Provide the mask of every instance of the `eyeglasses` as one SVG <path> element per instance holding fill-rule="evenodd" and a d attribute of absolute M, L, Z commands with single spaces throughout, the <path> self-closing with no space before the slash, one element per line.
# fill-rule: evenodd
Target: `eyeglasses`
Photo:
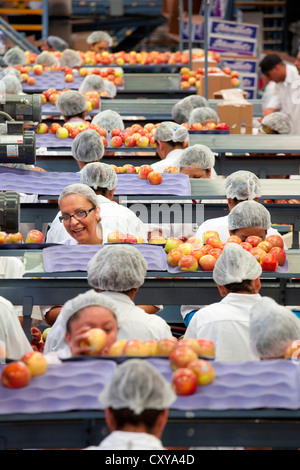
<path fill-rule="evenodd" d="M 79 221 L 85 219 L 88 215 L 88 214 L 94 210 L 95 210 L 96 207 L 94 207 L 89 210 L 86 211 L 82 210 L 76 211 L 74 214 L 70 215 L 68 214 L 60 216 L 59 219 L 60 222 L 66 223 L 70 222 L 70 221 L 73 216 L 75 220 Z"/>

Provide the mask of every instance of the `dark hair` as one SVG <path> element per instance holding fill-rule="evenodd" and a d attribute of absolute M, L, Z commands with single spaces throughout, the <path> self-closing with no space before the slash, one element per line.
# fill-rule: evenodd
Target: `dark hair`
<path fill-rule="evenodd" d="M 269 54 L 263 58 L 259 65 L 261 70 L 262 74 L 265 74 L 272 70 L 275 66 L 281 63 L 283 63 L 283 61 L 280 56 L 279 56 L 276 54 Z"/>
<path fill-rule="evenodd" d="M 147 432 L 151 432 L 160 414 L 164 410 L 148 409 L 144 410 L 143 412 L 137 415 L 133 411 L 128 408 L 114 409 L 110 407 L 109 409 L 111 412 L 117 429 L 121 430 L 128 424 L 135 426 L 144 425 L 147 431 Z"/>
<path fill-rule="evenodd" d="M 70 116 L 66 116 L 67 120 L 77 117 L 82 118 L 80 119 L 84 119 L 84 115 L 85 111 L 82 111 L 82 112 L 75 115 Z"/>
<path fill-rule="evenodd" d="M 252 280 L 245 280 L 240 283 L 232 283 L 224 285 L 223 287 L 225 287 L 228 292 L 233 293 L 243 292 L 254 293 L 254 289 L 253 287 Z"/>
<path fill-rule="evenodd" d="M 109 190 L 107 189 L 109 188 L 96 187 L 98 188 L 90 188 L 94 190 L 96 194 L 101 194 L 99 195 L 105 196 Z"/>
<path fill-rule="evenodd" d="M 169 145 L 170 147 L 175 148 L 179 146 L 182 148 L 183 148 L 184 144 L 184 142 L 180 142 L 168 141 L 162 141 L 165 143 Z M 158 142 L 158 141 L 155 141 L 157 146 Z"/>

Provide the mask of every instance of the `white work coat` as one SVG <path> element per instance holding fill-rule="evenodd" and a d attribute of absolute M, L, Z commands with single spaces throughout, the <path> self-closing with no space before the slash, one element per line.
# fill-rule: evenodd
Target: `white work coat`
<path fill-rule="evenodd" d="M 9 301 L 2 297 L 0 297 L 0 341 L 6 353 L 7 359 L 20 360 L 22 356 L 28 352 L 32 351 L 32 347 L 27 338 L 22 327 L 18 318 L 17 313 L 10 301 Z"/>
<path fill-rule="evenodd" d="M 205 338 L 213 341 L 216 349 L 216 360 L 226 362 L 231 362 L 252 361 L 259 360 L 252 351 L 250 345 L 249 332 L 250 312 L 252 308 L 261 298 L 260 294 L 246 294 L 230 293 L 219 302 L 204 307 L 194 314 L 188 326 L 184 336 L 186 338 Z"/>
<path fill-rule="evenodd" d="M 297 104 L 296 103 L 297 99 L 299 102 L 299 92 L 296 91 L 299 90 L 299 83 L 298 84 L 297 88 L 294 88 L 297 81 L 299 82 L 300 78 L 297 68 L 291 64 L 286 64 L 286 79 L 282 82 L 276 83 L 272 95 L 266 104 L 267 108 L 272 108 L 285 114 L 293 120 L 294 115 Z"/>
<path fill-rule="evenodd" d="M 109 199 L 101 195 L 97 195 L 98 203 L 100 209 L 101 225 L 106 234 L 114 231 L 118 231 L 125 234 L 135 235 L 143 238 L 146 243 L 147 240 L 147 231 L 145 226 L 141 220 L 135 215 L 135 213 L 128 208 Z M 71 237 L 67 232 L 64 226 L 64 224 L 59 221 L 60 212 L 59 211 L 52 223 L 46 238 L 47 243 L 59 243 L 64 242 L 67 238 Z"/>
<path fill-rule="evenodd" d="M 166 450 L 163 446 L 161 441 L 153 435 L 147 433 L 137 432 L 114 431 L 100 442 L 98 446 L 89 446 L 83 450 Z"/>
<path fill-rule="evenodd" d="M 167 154 L 166 158 L 159 161 L 155 163 L 151 164 L 152 169 L 156 171 L 158 171 L 162 173 L 167 168 L 171 166 L 176 166 L 178 169 L 178 163 L 182 153 L 185 149 L 175 149 L 173 150 Z"/>

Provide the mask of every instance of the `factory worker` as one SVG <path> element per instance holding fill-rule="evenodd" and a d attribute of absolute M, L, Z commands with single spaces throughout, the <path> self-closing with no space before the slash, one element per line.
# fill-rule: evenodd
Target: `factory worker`
<path fill-rule="evenodd" d="M 105 408 L 105 419 L 111 433 L 101 441 L 98 446 L 90 446 L 84 449 L 86 450 L 165 450 L 161 440 L 164 428 L 167 423 L 169 408 L 176 401 L 176 396 L 169 383 L 156 368 L 146 361 L 139 359 L 130 359 L 117 367 L 111 378 L 99 395 L 99 401 Z"/>
<path fill-rule="evenodd" d="M 199 95 L 190 95 L 177 102 L 173 107 L 171 111 L 172 119 L 179 124 L 188 123 L 190 115 L 193 109 L 199 108 L 205 106 L 205 107 L 209 106 L 208 101 L 203 97 Z"/>
<path fill-rule="evenodd" d="M 8 75 L 13 75 L 21 82 L 22 80 L 20 71 L 16 69 L 13 67 L 9 66 L 9 67 L 0 70 L 0 79 Z"/>
<path fill-rule="evenodd" d="M 110 47 L 111 48 L 113 44 L 113 40 L 112 38 L 109 34 L 104 31 L 95 31 L 88 36 L 86 41 L 90 48 L 92 50 L 97 53 L 99 53 L 108 52 Z"/>
<path fill-rule="evenodd" d="M 292 121 L 288 116 L 283 113 L 279 112 L 275 112 L 263 117 L 261 122 L 261 126 L 258 133 L 265 134 L 291 134 L 292 130 Z"/>
<path fill-rule="evenodd" d="M 159 124 L 156 129 L 154 135 L 155 140 L 156 144 L 157 154 L 160 158 L 162 160 L 150 165 L 156 171 L 162 172 L 170 166 L 176 166 L 177 163 L 188 141 L 188 131 L 185 127 L 180 125 L 173 122 L 166 121 Z"/>
<path fill-rule="evenodd" d="M 65 122 L 70 122 L 76 125 L 77 124 L 85 122 L 86 112 L 88 103 L 86 99 L 83 94 L 76 90 L 69 90 L 62 93 L 58 98 L 56 102 L 56 106 L 64 118 Z"/>
<path fill-rule="evenodd" d="M 104 80 L 104 92 L 108 93 L 109 97 L 114 99 L 117 93 L 117 87 L 112 82 L 108 80 Z"/>
<path fill-rule="evenodd" d="M 267 297 L 262 297 L 255 305 L 250 312 L 250 324 L 249 328 L 250 342 L 251 347 L 256 356 L 263 360 L 272 359 L 279 359 L 284 358 L 285 348 L 294 341 L 300 339 L 300 319 L 288 308 L 279 304 L 271 298 Z"/>
<path fill-rule="evenodd" d="M 28 352 L 32 351 L 32 347 L 25 334 L 18 317 L 18 313 L 10 301 L 0 296 L 0 350 L 1 352 L 1 345 L 5 353 L 7 359 L 20 360 L 22 356 Z M 6 360 L 5 359 L 0 352 L 0 364 Z"/>
<path fill-rule="evenodd" d="M 98 162 L 86 164 L 80 172 L 80 183 L 84 184 L 90 187 L 95 191 L 101 212 L 101 223 L 107 233 L 118 231 L 124 234 L 130 234 L 147 241 L 147 232 L 146 227 L 140 219 L 128 208 L 114 201 L 113 198 L 118 179 L 116 172 L 110 165 Z M 59 221 L 60 211 L 52 223 L 47 235 L 47 242 L 60 242 L 66 239 L 66 233 L 65 229 Z"/>
<path fill-rule="evenodd" d="M 4 54 L 3 59 L 4 63 L 8 66 L 10 66 L 23 65 L 23 66 L 27 65 L 27 58 L 25 53 L 22 49 L 17 46 L 11 48 Z"/>
<path fill-rule="evenodd" d="M 55 323 L 49 331 L 45 345 L 44 352 L 45 356 L 48 360 L 57 356 L 61 359 L 86 354 L 88 349 L 79 344 L 86 336 L 88 329 L 93 328 L 100 328 L 104 330 L 107 335 L 107 342 L 105 348 L 101 351 L 101 355 L 107 355 L 108 349 L 118 338 L 118 331 L 120 327 L 118 317 L 118 310 L 115 302 L 107 297 L 92 290 L 89 290 L 84 293 L 78 295 L 74 298 L 69 300 L 62 306 L 60 314 Z"/>
<path fill-rule="evenodd" d="M 73 69 L 75 69 L 81 67 L 82 63 L 82 58 L 80 54 L 76 51 L 72 49 L 65 49 L 62 53 L 60 60 L 60 63 L 61 67 L 69 67 Z"/>
<path fill-rule="evenodd" d="M 91 91 L 96 91 L 100 93 L 105 90 L 105 85 L 104 87 L 105 80 L 100 76 L 99 75 L 91 74 L 92 75 L 87 75 L 82 82 L 79 88 L 79 92 L 83 93 L 84 94 Z"/>
<path fill-rule="evenodd" d="M 261 183 L 258 177 L 252 172 L 244 170 L 239 170 L 226 177 L 224 184 L 224 190 L 228 205 L 229 212 L 238 204 L 243 201 L 252 200 L 257 202 L 262 195 Z M 219 236 L 223 243 L 225 243 L 229 237 L 228 224 L 228 215 L 225 216 L 206 220 L 199 227 L 196 233 L 197 237 L 202 239 L 203 235 L 206 231 L 214 231 L 218 232 Z M 267 235 L 278 234 L 277 230 L 270 227 L 268 230 Z"/>
<path fill-rule="evenodd" d="M 115 111 L 111 110 L 106 110 L 99 113 L 95 116 L 94 116 L 92 120 L 92 124 L 96 124 L 104 128 L 108 132 L 109 132 L 115 128 L 120 128 L 118 129 L 124 130 L 125 128 L 124 123 L 120 115 L 120 114 Z"/>
<path fill-rule="evenodd" d="M 261 287 L 260 280 L 262 269 L 260 264 L 253 255 L 235 243 L 230 243 L 225 246 L 221 255 L 217 260 L 213 272 L 213 279 L 223 300 L 201 308 L 194 314 L 189 323 L 184 336 L 186 338 L 205 338 L 213 341 L 216 348 L 216 361 L 228 362 L 253 361 L 260 359 L 251 351 L 249 332 L 250 312 L 261 299 L 259 292 Z"/>
<path fill-rule="evenodd" d="M 135 246 L 120 243 L 107 245 L 97 252 L 89 262 L 87 268 L 88 282 L 91 287 L 112 299 L 117 303 L 121 310 L 120 321 L 122 322 L 123 336 L 126 339 L 133 339 L 138 338 L 142 340 L 154 339 L 158 340 L 163 338 L 172 337 L 171 329 L 164 319 L 159 316 L 146 313 L 144 309 L 136 305 L 134 301 L 139 288 L 143 285 L 147 271 L 147 262 L 139 250 Z"/>
<path fill-rule="evenodd" d="M 60 63 L 57 57 L 54 56 L 54 55 L 47 51 L 45 51 L 43 52 L 37 56 L 35 63 L 35 64 L 39 64 L 45 67 L 51 67 L 54 65 L 60 66 Z"/>
<path fill-rule="evenodd" d="M 11 74 L 6 74 L 8 75 L 3 76 L 0 81 L 0 93 L 11 94 L 13 94 L 17 95 L 22 94 L 22 85 L 20 81 L 15 75 Z"/>
<path fill-rule="evenodd" d="M 57 36 L 51 35 L 44 40 L 42 47 L 41 46 L 42 51 L 58 51 L 63 52 L 64 50 L 69 48 L 69 46 L 67 42 L 63 39 Z"/>
<path fill-rule="evenodd" d="M 80 170 L 88 163 L 95 162 L 99 162 L 102 158 L 105 152 L 105 148 L 101 137 L 98 132 L 93 129 L 89 129 L 80 133 L 75 137 L 72 143 L 72 156 L 77 162 Z"/>
<path fill-rule="evenodd" d="M 191 127 L 194 123 L 198 122 L 202 124 L 202 125 L 206 125 L 209 123 L 219 124 L 219 119 L 217 114 L 215 110 L 209 107 L 200 107 L 202 108 L 197 108 L 192 111 L 189 117 L 189 121 L 188 122 L 190 126 Z"/>

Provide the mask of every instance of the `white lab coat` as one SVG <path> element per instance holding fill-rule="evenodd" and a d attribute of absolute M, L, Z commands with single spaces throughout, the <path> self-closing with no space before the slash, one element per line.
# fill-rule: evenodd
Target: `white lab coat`
<path fill-rule="evenodd" d="M 170 166 L 174 166 L 178 167 L 179 158 L 180 158 L 182 153 L 185 149 L 175 149 L 173 150 L 167 154 L 166 158 L 162 160 L 155 163 L 151 164 L 152 169 L 159 172 L 163 173 L 164 170 Z"/>
<path fill-rule="evenodd" d="M 230 362 L 255 361 L 260 359 L 252 352 L 250 345 L 249 332 L 250 312 L 252 308 L 261 298 L 260 294 L 248 294 L 230 293 L 219 302 L 204 307 L 194 314 L 188 326 L 184 336 L 186 338 L 204 338 L 212 340 L 215 344 L 217 361 Z"/>
<path fill-rule="evenodd" d="M 163 446 L 161 441 L 153 435 L 147 433 L 137 432 L 114 431 L 100 442 L 98 446 L 89 446 L 83 450 L 166 450 Z"/>
<path fill-rule="evenodd" d="M 146 227 L 140 219 L 135 214 L 135 213 L 128 208 L 109 199 L 101 195 L 97 195 L 98 202 L 100 209 L 101 224 L 104 231 L 108 234 L 114 231 L 120 231 L 121 233 L 135 235 L 142 238 L 147 242 L 147 232 Z M 60 243 L 71 237 L 67 232 L 64 226 L 64 224 L 59 221 L 60 212 L 59 211 L 52 223 L 46 237 L 47 243 Z"/>
<path fill-rule="evenodd" d="M 20 360 L 22 356 L 28 352 L 32 351 L 32 347 L 29 342 L 26 336 L 18 318 L 17 313 L 10 301 L 9 301 L 2 297 L 0 297 L 0 341 L 4 348 L 8 359 Z"/>
<path fill-rule="evenodd" d="M 293 118 L 297 104 L 296 103 L 297 99 L 299 100 L 297 88 L 293 88 L 293 84 L 300 80 L 300 77 L 297 69 L 294 65 L 290 64 L 286 64 L 286 79 L 282 82 L 276 83 L 271 98 L 268 100 L 267 107 L 275 109 L 287 115 L 293 120 Z M 299 90 L 299 83 L 298 88 Z"/>

